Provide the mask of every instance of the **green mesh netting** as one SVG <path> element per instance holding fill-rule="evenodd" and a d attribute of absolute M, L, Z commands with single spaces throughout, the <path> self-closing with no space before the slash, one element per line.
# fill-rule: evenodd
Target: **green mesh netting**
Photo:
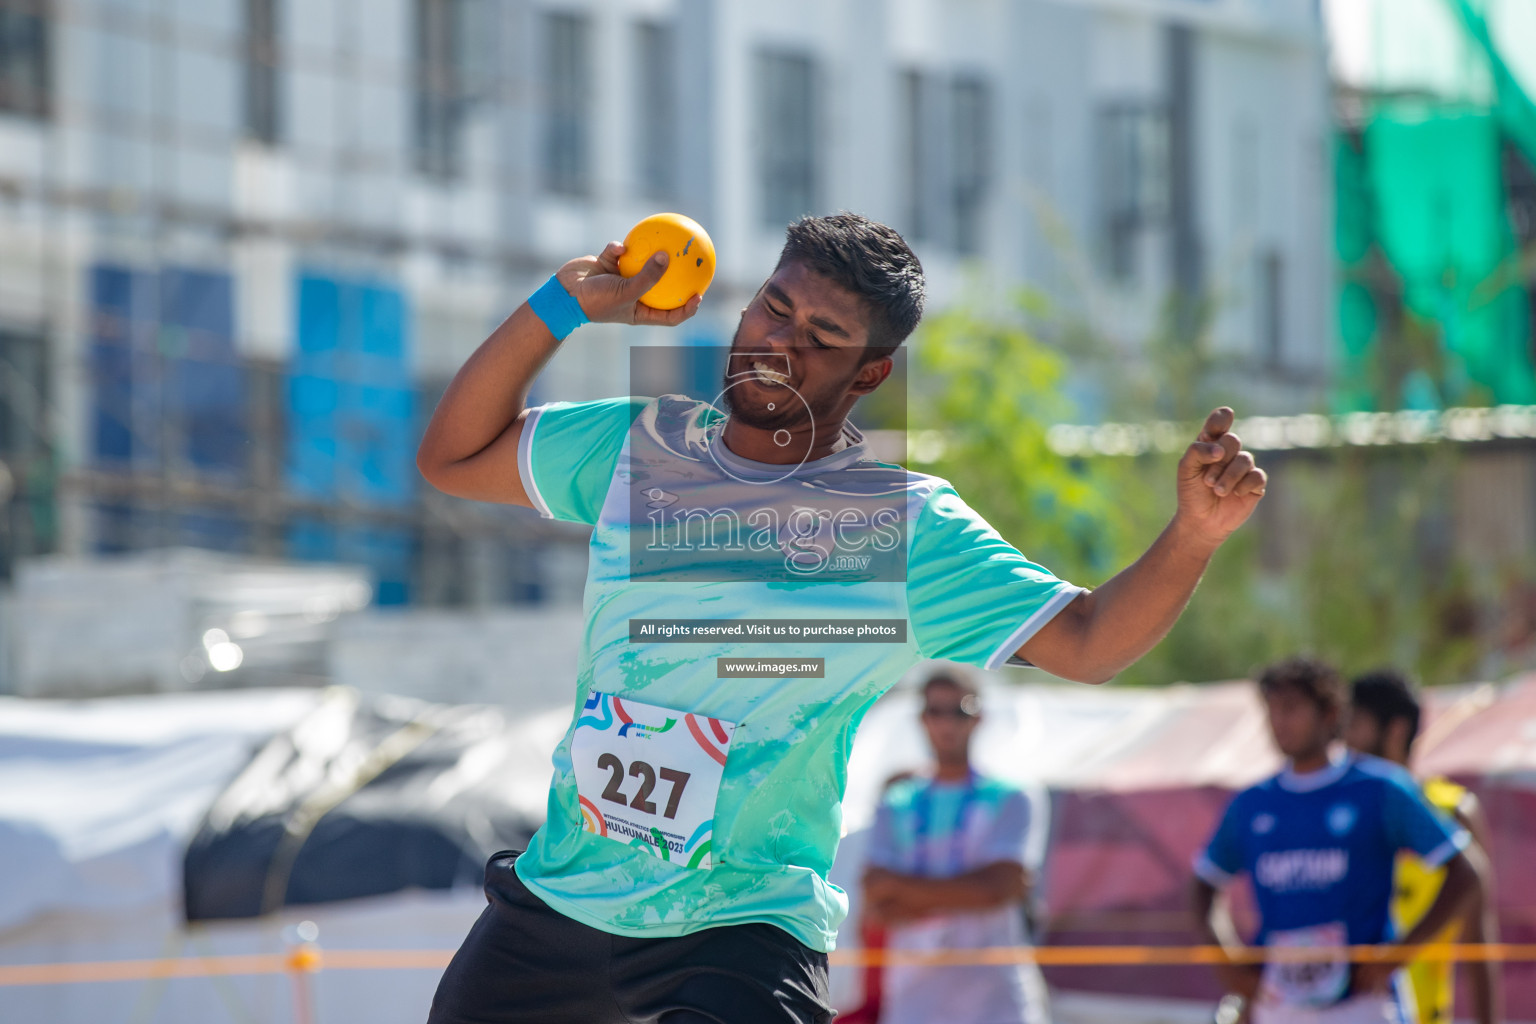
<path fill-rule="evenodd" d="M 1536 110 L 1499 54 L 1480 8 L 1468 0 L 1442 0 L 1459 37 L 1422 31 L 1429 18 L 1413 24 L 1400 0 L 1389 0 L 1394 20 L 1377 19 L 1376 56 L 1383 80 L 1366 98 L 1364 124 L 1356 133 L 1341 133 L 1335 143 L 1336 253 L 1341 270 L 1336 323 L 1341 351 L 1336 403 L 1345 410 L 1464 404 L 1536 403 L 1536 374 L 1532 367 L 1530 305 L 1507 212 L 1502 150 L 1506 140 L 1536 164 Z"/>

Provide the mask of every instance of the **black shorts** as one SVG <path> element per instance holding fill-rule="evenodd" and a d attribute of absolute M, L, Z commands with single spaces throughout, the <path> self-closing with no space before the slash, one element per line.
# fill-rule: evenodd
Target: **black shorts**
<path fill-rule="evenodd" d="M 682 937 L 632 938 L 600 931 L 562 915 L 534 896 L 513 870 L 515 852 L 502 852 L 487 862 L 485 891 L 490 902 L 445 971 L 433 1000 L 428 1024 L 801 1024 L 831 1022 L 826 954 L 808 948 L 782 929 L 762 923 L 713 927 Z"/>

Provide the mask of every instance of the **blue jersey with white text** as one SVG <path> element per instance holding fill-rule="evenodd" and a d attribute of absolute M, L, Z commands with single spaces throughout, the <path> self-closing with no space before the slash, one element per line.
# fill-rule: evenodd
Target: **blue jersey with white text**
<path fill-rule="evenodd" d="M 1218 888 L 1245 872 L 1251 879 L 1261 923 L 1256 945 L 1267 945 L 1274 934 L 1342 923 L 1349 944 L 1371 944 L 1394 939 L 1389 915 L 1396 853 L 1408 849 L 1434 867 L 1449 861 L 1469 840 L 1467 833 L 1427 803 L 1407 770 L 1379 758 L 1350 754 L 1322 769 L 1302 775 L 1288 769 L 1234 797 L 1206 849 L 1195 861 L 1196 874 Z"/>

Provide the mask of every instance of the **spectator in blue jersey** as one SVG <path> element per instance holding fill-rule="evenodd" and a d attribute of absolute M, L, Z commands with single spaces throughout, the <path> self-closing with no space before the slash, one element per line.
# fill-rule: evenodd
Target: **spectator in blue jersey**
<path fill-rule="evenodd" d="M 1198 927 L 1207 941 L 1235 949 L 1235 927 L 1217 892 L 1242 873 L 1250 877 L 1260 918 L 1254 944 L 1271 949 L 1386 944 L 1416 945 L 1430 940 L 1481 896 L 1485 866 L 1466 831 L 1428 805 L 1405 769 L 1379 758 L 1351 753 L 1337 743 L 1345 701 L 1344 683 L 1335 669 L 1314 659 L 1294 658 L 1267 668 L 1258 681 L 1275 744 L 1288 760 L 1282 772 L 1236 795 L 1194 868 L 1192 900 Z M 1226 986 L 1247 1001 L 1253 1024 L 1412 1024 L 1412 997 L 1404 991 L 1400 957 L 1353 963 L 1346 954 L 1303 961 L 1274 958 L 1260 966 L 1232 960 L 1218 968 Z M 1389 914 L 1397 852 L 1409 850 L 1430 866 L 1445 866 L 1445 880 L 1432 905 L 1407 934 L 1394 935 Z"/>
<path fill-rule="evenodd" d="M 932 675 L 923 687 L 922 721 L 935 758 L 932 774 L 899 780 L 887 789 L 872 830 L 864 886 L 866 914 L 887 928 L 887 949 L 933 951 L 1025 945 L 1028 940 L 1023 909 L 1044 850 L 1045 817 L 1042 801 L 1007 783 L 980 775 L 970 763 L 970 739 L 981 718 L 977 687 L 961 673 L 946 668 Z M 879 1024 L 1044 1024 L 1048 1019 L 1046 991 L 1039 969 L 1029 965 L 902 966 L 886 969 Z"/>

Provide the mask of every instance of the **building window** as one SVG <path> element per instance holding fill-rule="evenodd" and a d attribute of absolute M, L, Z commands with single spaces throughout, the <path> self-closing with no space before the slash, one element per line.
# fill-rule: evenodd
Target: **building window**
<path fill-rule="evenodd" d="M 929 150 L 924 141 L 931 138 L 931 127 L 925 102 L 925 82 L 923 74 L 915 69 L 901 72 L 899 91 L 902 121 L 901 156 L 904 219 L 908 236 L 913 241 L 925 241 L 932 233 L 927 208 L 927 197 L 931 189 L 929 166 Z"/>
<path fill-rule="evenodd" d="M 1258 333 L 1261 349 L 1261 357 L 1265 366 L 1271 369 L 1278 369 L 1283 367 L 1283 317 L 1284 295 L 1283 256 L 1279 250 L 1271 248 L 1261 252 L 1257 264 L 1258 277 L 1256 310 L 1258 317 Z"/>
<path fill-rule="evenodd" d="M 110 264 L 97 264 L 90 274 L 93 337 L 88 357 L 94 393 L 95 455 L 101 466 L 150 472 L 191 472 L 224 479 L 244 481 L 249 466 L 245 378 L 233 341 L 233 279 L 220 272 L 177 268 L 148 271 Z"/>
<path fill-rule="evenodd" d="M 779 228 L 798 217 L 816 212 L 818 177 L 818 136 L 815 100 L 817 87 L 814 61 L 800 54 L 761 52 L 756 57 L 757 99 L 757 157 L 763 222 Z"/>
<path fill-rule="evenodd" d="M 1104 273 L 1113 281 L 1127 283 L 1136 280 L 1137 272 L 1135 253 L 1144 230 L 1166 218 L 1168 188 L 1167 165 L 1167 118 L 1161 108 L 1149 104 L 1120 103 L 1101 106 L 1097 116 L 1099 246 Z"/>
<path fill-rule="evenodd" d="M 9 579 L 18 559 L 52 550 L 56 540 L 55 493 L 55 467 L 47 413 L 47 343 L 42 333 L 0 330 L 0 500 L 0 578 Z"/>
<path fill-rule="evenodd" d="M 987 84 L 979 79 L 959 78 L 953 83 L 951 91 L 952 106 L 951 135 L 952 141 L 951 194 L 955 249 L 961 254 L 976 254 L 982 249 L 985 207 L 991 167 L 990 98 Z"/>
<path fill-rule="evenodd" d="M 47 414 L 48 362 L 45 336 L 41 333 L 0 330 L 0 578 L 10 579 L 18 559 L 52 550 L 56 540 L 56 472 Z"/>
<path fill-rule="evenodd" d="M 639 156 L 639 191 L 647 198 L 669 200 L 678 192 L 676 180 L 678 100 L 674 70 L 676 55 L 676 35 L 674 27 L 669 23 L 647 22 L 637 25 L 636 42 L 637 79 L 640 87 L 636 93 L 637 108 L 634 119 L 638 136 L 636 148 Z"/>
<path fill-rule="evenodd" d="M 916 70 L 902 71 L 899 84 L 902 127 L 900 160 L 905 224 L 910 238 L 916 241 L 936 241 L 964 255 L 979 252 L 984 242 L 984 216 L 991 175 L 991 97 L 987 83 L 975 77 L 961 76 L 949 79 Z"/>
<path fill-rule="evenodd" d="M 245 0 L 244 99 L 244 130 L 248 138 L 272 146 L 279 142 L 280 126 L 279 99 L 279 34 L 277 20 L 277 0 Z"/>
<path fill-rule="evenodd" d="M 429 176 L 447 179 L 458 177 L 463 171 L 463 135 L 473 105 L 493 93 L 494 79 L 496 5 L 489 0 L 416 0 L 414 125 L 415 163 L 418 171 Z"/>
<path fill-rule="evenodd" d="M 0 6 L 0 112 L 40 118 L 49 114 L 49 28 L 47 0 L 8 0 Z"/>
<path fill-rule="evenodd" d="M 454 0 L 416 0 L 415 63 L 415 144 L 417 169 L 424 175 L 450 179 L 459 173 L 460 125 L 461 114 L 455 53 Z"/>
<path fill-rule="evenodd" d="M 1526 159 L 1512 140 L 1506 138 L 1502 145 L 1501 162 L 1509 219 L 1516 238 L 1523 247 L 1536 241 L 1536 165 Z"/>
<path fill-rule="evenodd" d="M 1025 177 L 1037 198 L 1055 197 L 1053 121 L 1053 113 L 1049 97 L 1039 94 L 1029 100 L 1025 108 Z"/>
<path fill-rule="evenodd" d="M 552 193 L 576 196 L 588 194 L 591 174 L 590 137 L 591 107 L 590 25 L 586 16 L 566 13 L 549 13 L 544 16 L 544 60 L 545 128 L 543 163 L 545 188 Z"/>
<path fill-rule="evenodd" d="M 0 458 L 11 463 L 41 460 L 48 452 L 46 424 L 46 346 L 42 333 L 24 333 L 0 329 Z"/>

